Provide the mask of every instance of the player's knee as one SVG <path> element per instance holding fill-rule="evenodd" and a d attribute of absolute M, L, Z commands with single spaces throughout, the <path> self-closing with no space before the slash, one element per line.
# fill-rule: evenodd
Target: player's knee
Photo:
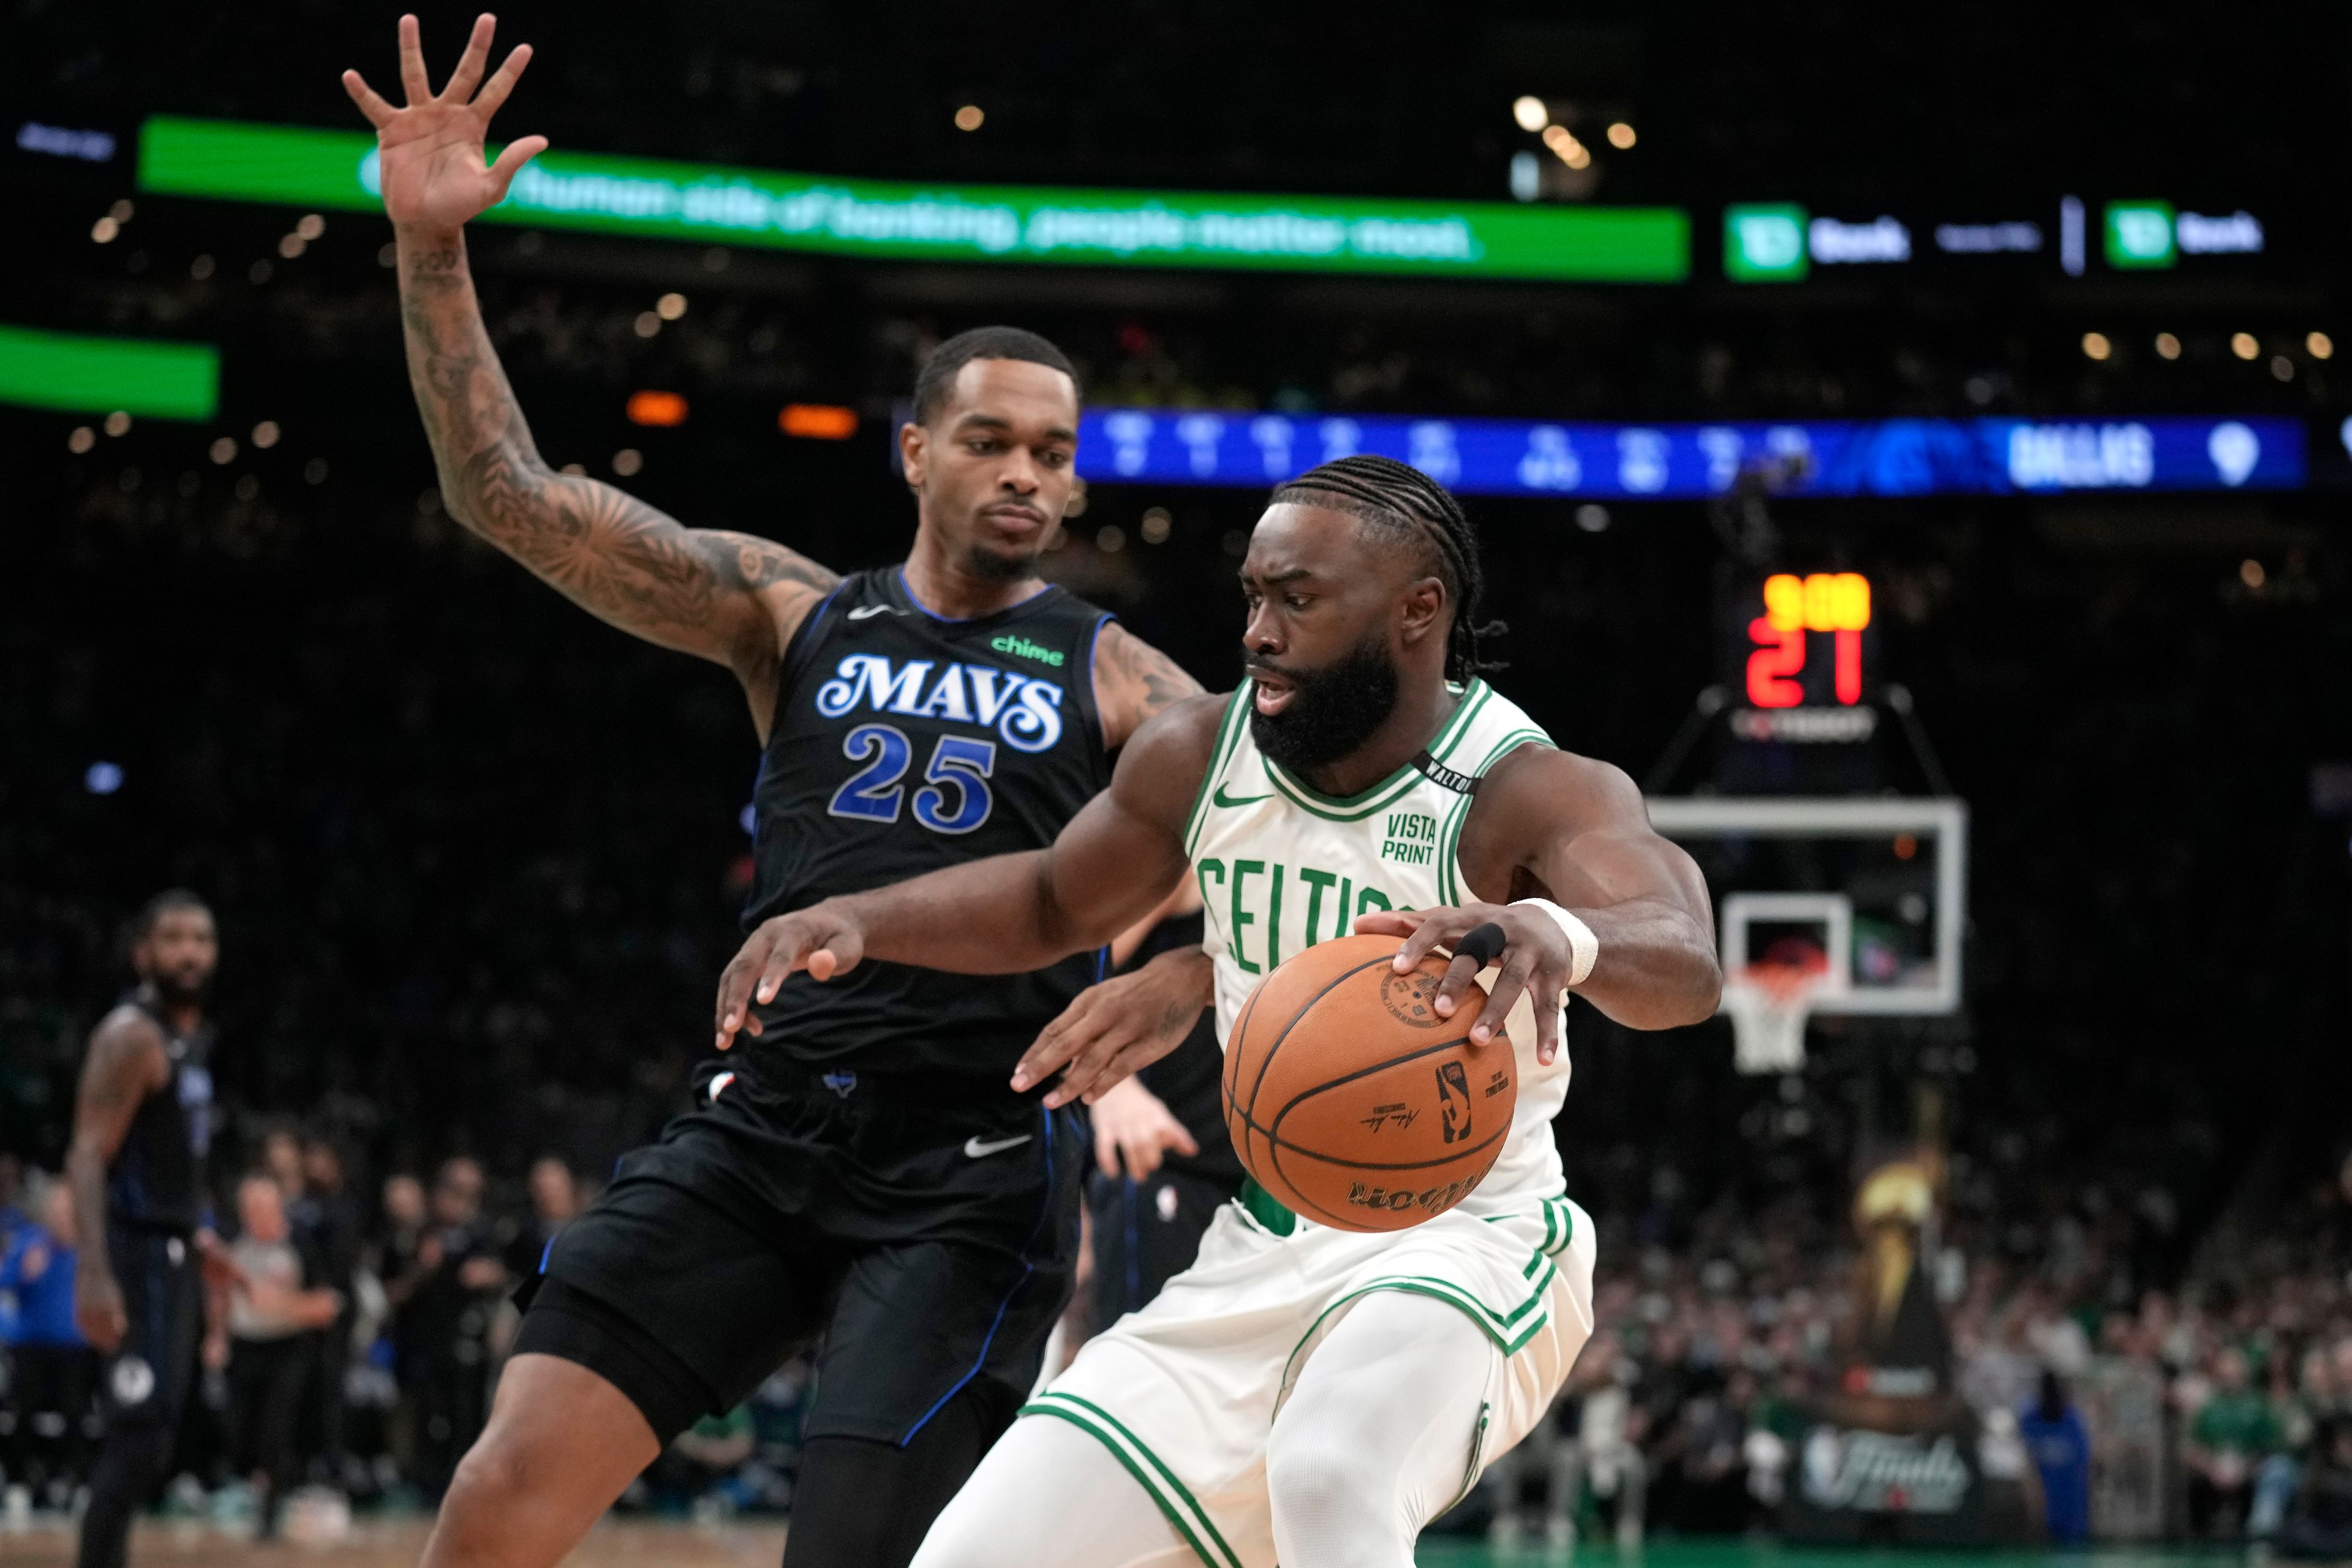
<path fill-rule="evenodd" d="M 442 1504 L 443 1518 L 460 1527 L 469 1521 L 488 1522 L 501 1507 L 512 1503 L 526 1489 L 529 1470 L 520 1446 L 493 1426 L 473 1444 L 457 1466 Z"/>
<path fill-rule="evenodd" d="M 1294 1518 L 1327 1521 L 1348 1521 L 1360 1527 L 1393 1512 L 1394 1499 L 1380 1496 L 1369 1467 L 1344 1444 L 1330 1441 L 1328 1430 L 1317 1436 L 1278 1432 L 1268 1451 L 1268 1485 L 1275 1509 Z"/>

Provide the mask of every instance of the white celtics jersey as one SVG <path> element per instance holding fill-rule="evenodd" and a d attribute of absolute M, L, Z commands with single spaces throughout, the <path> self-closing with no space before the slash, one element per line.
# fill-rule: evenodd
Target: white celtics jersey
<path fill-rule="evenodd" d="M 1432 768 L 1410 764 L 1346 801 L 1324 796 L 1262 754 L 1249 731 L 1252 685 L 1245 680 L 1228 702 L 1210 766 L 1187 824 L 1186 848 L 1204 901 L 1205 945 L 1213 960 L 1218 1037 L 1222 1046 L 1253 987 L 1283 960 L 1317 942 L 1351 933 L 1356 916 L 1373 910 L 1415 909 L 1475 901 L 1456 866 L 1457 846 L 1473 799 L 1466 787 L 1519 745 L 1552 742 L 1519 709 L 1475 679 L 1426 752 Z M 1474 1215 L 1516 1212 L 1562 1194 L 1564 1177 L 1549 1124 L 1562 1107 L 1570 1074 L 1564 1047 L 1549 1068 L 1537 1064 L 1532 1005 L 1523 995 L 1507 1020 L 1520 1079 L 1514 1126 L 1494 1169 L 1460 1207 Z"/>

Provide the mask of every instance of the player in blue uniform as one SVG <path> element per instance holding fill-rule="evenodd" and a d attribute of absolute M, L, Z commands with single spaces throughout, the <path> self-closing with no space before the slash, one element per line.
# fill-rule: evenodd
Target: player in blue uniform
<path fill-rule="evenodd" d="M 729 1410 L 796 1344 L 825 1340 L 785 1562 L 877 1568 L 902 1562 L 1025 1395 L 1068 1285 L 1086 1129 L 1069 1094 L 1011 1091 L 1012 1064 L 1102 971 L 1086 955 L 981 984 L 883 964 L 853 986 L 809 987 L 768 1010 L 765 1037 L 699 1080 L 696 1109 L 625 1162 L 610 1189 L 550 1247 L 485 1432 L 459 1467 L 425 1557 L 427 1563 L 553 1564 L 674 1435 L 706 1413 Z M 486 127 L 529 58 L 526 46 L 487 78 L 491 21 L 483 16 L 443 93 L 431 92 L 413 16 L 400 23 L 404 108 L 394 109 L 350 72 L 345 86 L 380 133 L 382 191 L 394 230 L 411 375 L 453 516 L 597 616 L 641 637 L 727 665 L 741 683 L 765 752 L 758 788 L 752 920 L 977 857 L 1045 846 L 1108 780 L 1108 758 L 1147 718 L 1199 689 L 1174 664 L 1037 574 L 1034 564 L 1071 497 L 1079 400 L 1069 363 L 1043 338 L 1002 327 L 951 338 L 924 365 L 899 446 L 919 525 L 903 565 L 842 576 L 764 537 L 689 529 L 609 485 L 553 471 L 540 457 L 491 347 L 467 268 L 463 226 L 496 201 L 544 139 L 521 137 L 486 165 Z M 1206 961 L 1196 949 L 1118 981 L 1118 1008 L 1183 1032 L 1208 994 Z"/>

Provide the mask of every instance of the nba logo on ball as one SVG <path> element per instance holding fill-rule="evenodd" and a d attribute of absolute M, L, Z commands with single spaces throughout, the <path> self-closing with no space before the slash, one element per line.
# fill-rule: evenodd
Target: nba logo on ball
<path fill-rule="evenodd" d="M 1444 1142 L 1449 1144 L 1466 1140 L 1471 1136 L 1472 1116 L 1466 1068 L 1461 1060 L 1452 1060 L 1440 1063 L 1436 1069 L 1436 1080 L 1441 1113 L 1441 1131 Z"/>
<path fill-rule="evenodd" d="M 1472 1193 L 1502 1152 L 1516 1106 L 1517 1059 L 1507 1037 L 1476 1047 L 1466 1038 L 1486 998 L 1475 984 L 1447 1016 L 1434 1006 L 1447 961 L 1433 955 L 1402 974 L 1395 969 L 1395 938 L 1349 936 L 1317 944 L 1275 968 L 1247 998 L 1227 1037 L 1223 1094 L 1233 1145 L 1258 1186 L 1303 1218 L 1339 1229 L 1371 1233 L 1406 1228 L 1446 1212 Z"/>

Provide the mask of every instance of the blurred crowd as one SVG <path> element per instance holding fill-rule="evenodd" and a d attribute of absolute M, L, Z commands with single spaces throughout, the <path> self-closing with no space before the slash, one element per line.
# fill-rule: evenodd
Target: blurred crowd
<path fill-rule="evenodd" d="M 1981 1424 L 1980 1460 L 1989 1477 L 2032 1475 L 2042 1528 L 2053 1541 L 2168 1540 L 2258 1543 L 2284 1554 L 2339 1558 L 2352 1552 L 2352 1159 L 2314 1215 L 2279 1214 L 2280 1232 L 2252 1249 L 2209 1246 L 2184 1284 L 2123 1297 L 2048 1226 L 2032 1240 L 2029 1262 L 1963 1245 L 1929 1247 L 1921 1258 L 1950 1331 L 1949 1385 Z M 1782 1518 L 1813 1410 L 1845 1372 L 1857 1282 L 1855 1255 L 1759 1215 L 1749 1227 L 1691 1249 L 1644 1243 L 1605 1221 L 1594 1337 L 1546 1428 L 1493 1474 L 1482 1505 L 1498 1535 L 1546 1534 L 1559 1542 L 1601 1531 L 1630 1543 L 1648 1533 L 1769 1531 Z"/>
<path fill-rule="evenodd" d="M 553 1155 L 532 1161 L 520 1183 L 494 1184 L 479 1160 L 459 1155 L 422 1174 L 400 1169 L 362 1188 L 346 1150 L 324 1136 L 279 1127 L 261 1137 L 256 1164 L 223 1189 L 230 1205 L 214 1222 L 238 1277 L 202 1347 L 202 1397 L 193 1403 L 178 1436 L 165 1510 L 275 1530 L 332 1533 L 352 1508 L 404 1510 L 433 1507 L 482 1425 L 520 1315 L 510 1297 L 588 1196 L 572 1166 Z M 38 1511 L 71 1513 L 100 1433 L 92 1398 L 99 1363 L 74 1322 L 76 1227 L 69 1191 L 60 1178 L 0 1156 L 0 1521 L 21 1524 Z M 740 1407 L 685 1433 L 624 1499 L 623 1508 L 708 1516 L 788 1508 L 809 1367 L 798 1360 L 782 1367 Z"/>
<path fill-rule="evenodd" d="M 2339 1244 L 2352 1217 L 2352 1161 L 2312 1223 L 2249 1250 L 2210 1246 L 2185 1284 L 2118 1300 L 2109 1277 L 2045 1231 L 2022 1263 L 1994 1249 L 1931 1243 L 1919 1257 L 1950 1331 L 1949 1387 L 1977 1414 L 1987 1475 L 2034 1473 L 2042 1526 L 2053 1539 L 2253 1541 L 2295 1555 L 2352 1551 L 2352 1279 Z M 242 1279 L 204 1349 L 204 1387 L 180 1434 L 168 1508 L 269 1526 L 284 1506 L 313 1521 L 359 1508 L 429 1508 L 481 1424 L 518 1316 L 509 1300 L 587 1194 L 562 1159 L 541 1157 L 504 1190 L 469 1156 L 362 1184 L 335 1141 L 281 1126 L 258 1138 L 253 1165 L 226 1189 L 216 1228 Z M 1717 1220 L 1675 1246 L 1641 1238 L 1638 1215 L 1603 1214 L 1596 1334 L 1551 1416 L 1444 1524 L 1507 1539 L 1769 1532 L 1790 1500 L 1812 1410 L 1843 1369 L 1856 1278 L 1854 1250 L 1775 1211 L 1732 1228 Z M 74 1327 L 72 1204 L 57 1178 L 0 1162 L 0 1338 L 6 1351 L 0 1447 L 7 1516 L 72 1508 L 92 1439 L 92 1358 Z M 704 1518 L 789 1510 L 808 1364 L 783 1366 L 742 1406 L 690 1429 L 634 1488 L 623 1506 Z"/>

